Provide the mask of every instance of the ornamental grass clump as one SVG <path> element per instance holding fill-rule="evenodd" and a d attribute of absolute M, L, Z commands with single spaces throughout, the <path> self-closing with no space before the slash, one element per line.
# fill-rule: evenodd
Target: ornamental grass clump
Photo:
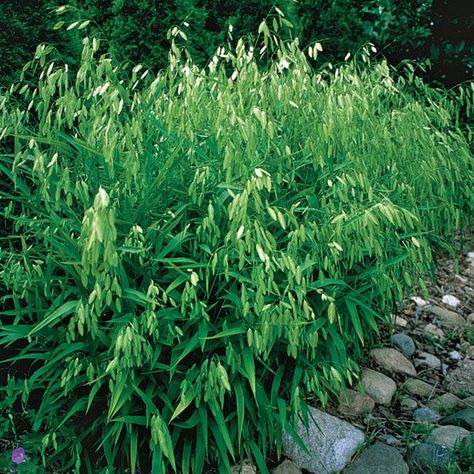
<path fill-rule="evenodd" d="M 440 94 L 409 74 L 395 80 L 385 62 L 371 62 L 368 48 L 361 53 L 362 67 L 356 61 L 316 74 L 310 64 L 320 47 L 301 50 L 297 42 L 281 43 L 264 23 L 260 51 L 240 40 L 234 49 L 220 48 L 206 68 L 198 68 L 173 41 L 168 67 L 155 77 L 137 65 L 129 74 L 107 56 L 97 57 L 98 41 L 85 39 L 81 65 L 74 75 L 66 67 L 48 62 L 48 49 L 39 46 L 33 66 L 39 68 L 37 84 L 21 83 L 4 92 L 0 100 L 1 303 L 0 345 L 12 374 L 4 388 L 12 401 L 9 410 L 35 434 L 44 463 L 57 466 L 55 472 L 204 472 L 210 465 L 228 473 L 232 464 L 248 456 L 266 473 L 266 458 L 281 454 L 282 429 L 291 431 L 297 415 L 307 418 L 307 395 L 327 403 L 329 396 L 357 380 L 358 362 L 393 306 L 431 270 L 431 243 L 443 243 L 467 223 L 474 207 L 474 168 L 465 136 L 455 125 L 460 107 L 472 107 L 472 89 L 464 88 L 457 97 Z M 259 56 L 272 53 L 270 67 L 260 67 Z"/>

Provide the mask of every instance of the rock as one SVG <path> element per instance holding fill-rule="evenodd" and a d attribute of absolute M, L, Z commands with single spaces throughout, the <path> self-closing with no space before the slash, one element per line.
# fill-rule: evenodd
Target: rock
<path fill-rule="evenodd" d="M 237 464 L 231 467 L 231 474 L 257 474 L 257 468 L 247 459 L 246 458 L 242 464 Z"/>
<path fill-rule="evenodd" d="M 373 349 L 370 353 L 371 356 L 376 362 L 379 366 L 389 371 L 413 376 L 416 375 L 416 370 L 412 363 L 400 352 L 394 349 L 390 348 L 382 348 L 378 349 Z"/>
<path fill-rule="evenodd" d="M 362 414 L 369 413 L 374 409 L 375 405 L 375 401 L 369 396 L 356 391 L 348 389 L 345 393 L 341 393 L 339 398 L 339 402 L 338 411 L 345 415 L 349 415 L 358 416 Z"/>
<path fill-rule="evenodd" d="M 428 440 L 430 442 L 441 445 L 452 449 L 458 443 L 462 441 L 465 437 L 470 436 L 470 432 L 462 427 L 450 425 L 436 427 L 432 432 Z"/>
<path fill-rule="evenodd" d="M 458 407 L 462 403 L 461 399 L 450 393 L 446 393 L 429 401 L 427 404 L 429 407 L 434 409 L 443 414 L 450 413 Z"/>
<path fill-rule="evenodd" d="M 399 446 L 401 443 L 400 439 L 399 439 L 392 435 L 388 435 L 385 440 L 386 444 L 390 446 Z"/>
<path fill-rule="evenodd" d="M 432 394 L 434 390 L 433 386 L 423 381 L 416 379 L 410 379 L 403 386 L 410 394 L 422 397 L 428 397 Z"/>
<path fill-rule="evenodd" d="M 366 394 L 370 396 L 377 404 L 390 404 L 397 387 L 395 381 L 389 377 L 379 372 L 366 368 L 361 372 L 361 382 L 364 388 Z"/>
<path fill-rule="evenodd" d="M 271 472 L 274 474 L 301 474 L 301 471 L 297 468 L 293 462 L 289 460 L 285 460 Z"/>
<path fill-rule="evenodd" d="M 432 423 L 437 422 L 441 417 L 438 412 L 431 408 L 427 407 L 421 407 L 414 410 L 413 415 L 413 416 L 416 421 Z"/>
<path fill-rule="evenodd" d="M 311 472 L 339 472 L 350 462 L 351 458 L 358 448 L 364 441 L 365 437 L 363 432 L 345 421 L 314 408 L 310 407 L 309 425 L 307 429 L 300 420 L 296 431 L 307 447 L 311 454 L 309 455 L 299 447 L 296 444 L 288 433 L 284 433 L 283 440 L 283 450 L 285 455 L 292 460 L 299 469 L 305 469 Z"/>
<path fill-rule="evenodd" d="M 396 316 L 395 321 L 395 325 L 400 327 L 404 328 L 408 326 L 408 321 L 402 317 Z"/>
<path fill-rule="evenodd" d="M 407 464 L 398 450 L 380 442 L 376 442 L 376 443 L 364 450 L 360 456 L 355 461 L 346 471 L 347 474 L 408 474 L 409 468 Z"/>
<path fill-rule="evenodd" d="M 473 326 L 474 326 L 474 312 L 472 313 L 470 313 L 467 317 L 467 321 L 468 325 Z"/>
<path fill-rule="evenodd" d="M 419 366 L 426 367 L 434 369 L 435 368 L 439 368 L 441 367 L 441 363 L 440 359 L 432 354 L 425 352 L 422 351 L 418 352 L 417 357 L 414 362 L 415 362 L 415 366 Z"/>
<path fill-rule="evenodd" d="M 447 386 L 449 391 L 455 393 L 456 395 L 467 394 L 474 395 L 474 360 L 464 360 L 458 364 L 457 368 L 449 372 L 446 378 Z"/>
<path fill-rule="evenodd" d="M 409 298 L 413 301 L 414 301 L 417 306 L 423 307 L 429 304 L 427 301 L 417 296 Z"/>
<path fill-rule="evenodd" d="M 474 409 L 474 395 L 472 395 L 470 396 L 465 398 L 460 401 L 460 405 L 464 407 L 473 407 Z"/>
<path fill-rule="evenodd" d="M 449 355 L 450 359 L 454 361 L 458 361 L 462 359 L 462 357 L 461 353 L 455 350 L 451 351 L 450 350 Z"/>
<path fill-rule="evenodd" d="M 244 460 L 242 464 L 238 464 L 231 467 L 231 474 L 257 474 L 257 471 L 255 466 L 248 460 Z"/>
<path fill-rule="evenodd" d="M 454 311 L 448 310 L 438 306 L 434 306 L 429 310 L 433 315 L 437 317 L 441 325 L 450 328 L 459 328 L 463 327 L 466 323 L 465 319 L 460 315 Z"/>
<path fill-rule="evenodd" d="M 474 252 L 472 251 L 470 252 L 468 252 L 467 257 L 468 262 L 472 265 L 474 265 Z"/>
<path fill-rule="evenodd" d="M 438 339 L 440 339 L 444 337 L 444 333 L 442 329 L 438 328 L 436 325 L 429 323 L 423 329 L 425 333 Z"/>
<path fill-rule="evenodd" d="M 442 302 L 447 305 L 455 308 L 456 307 L 461 303 L 459 299 L 456 296 L 452 295 L 444 295 L 442 298 Z"/>
<path fill-rule="evenodd" d="M 449 365 L 445 364 L 447 363 L 442 362 L 441 367 L 441 371 L 444 377 L 446 377 L 447 373 L 448 373 Z"/>
<path fill-rule="evenodd" d="M 405 356 L 410 357 L 415 353 L 416 349 L 415 343 L 411 337 L 405 334 L 401 333 L 396 333 L 390 337 L 390 342 L 400 350 Z"/>
<path fill-rule="evenodd" d="M 474 359 L 474 345 L 472 345 L 467 348 L 466 353 L 469 358 Z"/>
<path fill-rule="evenodd" d="M 470 431 L 474 431 L 474 408 L 468 407 L 457 412 L 444 418 L 440 422 L 440 424 L 445 425 L 453 425 L 460 426 Z"/>
<path fill-rule="evenodd" d="M 417 401 L 412 398 L 408 397 L 405 397 L 400 399 L 400 406 L 402 411 L 407 412 L 411 412 L 416 409 L 418 405 Z"/>
<path fill-rule="evenodd" d="M 446 468 L 450 464 L 455 461 L 455 455 L 447 448 L 438 444 L 425 442 L 417 445 L 408 452 L 408 464 L 410 465 L 410 469 L 417 472 L 416 469 L 423 473 L 442 470 Z"/>

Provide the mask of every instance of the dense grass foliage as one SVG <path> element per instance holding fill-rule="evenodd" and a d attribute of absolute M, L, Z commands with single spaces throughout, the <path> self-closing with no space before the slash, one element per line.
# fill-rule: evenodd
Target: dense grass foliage
<path fill-rule="evenodd" d="M 362 51 L 363 69 L 351 61 L 336 70 L 315 74 L 308 60 L 318 54 L 319 44 L 305 51 L 280 41 L 262 24 L 263 55 L 273 50 L 270 68 L 259 69 L 256 50 L 240 40 L 233 52 L 220 49 L 207 68 L 198 68 L 173 43 L 169 67 L 155 76 L 137 65 L 125 81 L 126 72 L 105 56 L 98 57 L 98 41 L 85 39 L 81 65 L 75 76 L 64 66 L 50 64 L 44 48 L 38 48 L 35 65 L 41 69 L 35 86 L 19 83 L 0 98 L 1 279 L 0 348 L 9 355 L 2 367 L 11 371 L 2 389 L 2 436 L 29 431 L 25 447 L 42 453 L 44 463 L 59 472 L 136 472 L 200 472 L 212 463 L 228 473 L 230 464 L 248 455 L 266 472 L 266 456 L 280 452 L 282 428 L 289 430 L 297 412 L 304 413 L 307 394 L 325 401 L 345 384 L 355 382 L 364 346 L 370 344 L 394 303 L 431 268 L 430 243 L 449 238 L 468 221 L 474 207 L 474 168 L 465 137 L 455 126 L 460 105 L 472 108 L 472 90 L 464 89 L 451 97 L 432 90 L 410 74 L 394 81 L 385 63 L 370 63 L 370 49 Z"/>

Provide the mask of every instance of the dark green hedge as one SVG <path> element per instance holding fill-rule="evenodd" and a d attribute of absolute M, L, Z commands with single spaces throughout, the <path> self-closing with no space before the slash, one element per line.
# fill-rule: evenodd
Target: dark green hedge
<path fill-rule="evenodd" d="M 165 33 L 174 26 L 180 27 L 187 36 L 188 47 L 195 61 L 204 64 L 213 54 L 217 47 L 227 43 L 229 25 L 234 25 L 233 37 L 254 36 L 262 19 L 268 16 L 275 6 L 285 13 L 286 19 L 294 25 L 289 34 L 299 37 L 303 46 L 319 40 L 326 51 L 322 58 L 327 62 L 341 61 L 349 51 L 354 52 L 367 42 L 373 42 L 381 53 L 394 65 L 405 59 L 422 60 L 428 58 L 434 63 L 427 78 L 451 85 L 470 79 L 474 69 L 473 30 L 474 16 L 467 2 L 459 0 L 365 0 L 358 2 L 347 0 L 330 1 L 324 0 L 245 0 L 71 0 L 71 4 L 78 9 L 65 15 L 66 27 L 71 21 L 88 19 L 92 20 L 88 28 L 90 32 L 107 40 L 108 52 L 120 62 L 141 63 L 156 70 L 166 65 L 169 43 Z M 45 42 L 55 46 L 63 59 L 71 63 L 77 62 L 80 42 L 76 31 L 52 30 L 58 19 L 52 10 L 65 0 L 3 0 L 0 4 L 0 49 L 4 54 L 0 64 L 1 84 L 8 84 L 18 75 L 17 71 L 30 59 L 38 43 Z"/>
<path fill-rule="evenodd" d="M 82 46 L 78 36 L 72 32 L 67 32 L 53 28 L 57 20 L 53 10 L 59 3 L 55 0 L 0 0 L 0 86 L 7 86 L 17 79 L 24 64 L 32 59 L 37 46 L 41 43 L 47 43 L 53 45 L 56 50 L 55 57 L 74 65 L 79 59 Z"/>

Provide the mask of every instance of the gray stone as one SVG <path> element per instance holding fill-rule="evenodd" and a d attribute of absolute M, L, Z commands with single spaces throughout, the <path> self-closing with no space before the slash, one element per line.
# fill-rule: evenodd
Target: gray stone
<path fill-rule="evenodd" d="M 444 470 L 448 465 L 455 461 L 455 456 L 449 449 L 442 445 L 426 442 L 415 446 L 408 453 L 408 464 L 410 465 L 410 469 L 416 472 L 430 472 L 435 471 L 435 472 Z"/>
<path fill-rule="evenodd" d="M 469 394 L 474 395 L 474 360 L 464 360 L 459 363 L 456 369 L 448 373 L 446 380 L 448 384 L 448 390 L 458 395 Z"/>
<path fill-rule="evenodd" d="M 413 416 L 416 421 L 432 423 L 438 421 L 441 417 L 437 411 L 432 409 L 433 408 L 425 407 L 421 407 L 414 410 Z"/>
<path fill-rule="evenodd" d="M 437 339 L 440 339 L 444 337 L 444 331 L 436 326 L 436 325 L 429 323 L 424 328 L 424 332 L 429 335 L 432 336 Z"/>
<path fill-rule="evenodd" d="M 365 437 L 363 432 L 345 421 L 314 408 L 310 407 L 309 425 L 307 429 L 301 420 L 297 427 L 297 432 L 311 454 L 309 455 L 298 446 L 290 435 L 285 432 L 283 438 L 283 450 L 285 455 L 292 460 L 299 469 L 305 469 L 311 472 L 339 472 L 347 465 L 358 448 L 364 441 Z"/>
<path fill-rule="evenodd" d="M 473 326 L 474 326 L 474 312 L 472 313 L 470 313 L 467 317 L 467 321 L 468 325 Z"/>
<path fill-rule="evenodd" d="M 231 474 L 257 474 L 257 471 L 255 466 L 248 460 L 244 460 L 241 464 L 237 464 L 231 467 Z"/>
<path fill-rule="evenodd" d="M 415 343 L 411 337 L 405 334 L 401 333 L 396 333 L 390 337 L 390 342 L 400 350 L 405 356 L 410 357 L 415 353 L 416 349 Z"/>
<path fill-rule="evenodd" d="M 450 393 L 446 393 L 439 396 L 427 402 L 427 405 L 443 414 L 450 413 L 463 403 L 457 396 Z"/>
<path fill-rule="evenodd" d="M 373 349 L 370 353 L 371 357 L 375 360 L 378 365 L 388 371 L 399 373 L 412 376 L 416 375 L 416 370 L 412 363 L 400 352 L 392 348 L 382 348 L 378 349 Z"/>
<path fill-rule="evenodd" d="M 471 395 L 471 396 L 464 398 L 461 400 L 460 401 L 460 405 L 463 407 L 470 407 L 474 408 L 474 395 Z"/>
<path fill-rule="evenodd" d="M 278 466 L 272 471 L 272 474 L 301 474 L 301 471 L 297 468 L 293 462 L 289 460 L 285 460 Z"/>
<path fill-rule="evenodd" d="M 399 439 L 392 435 L 388 435 L 385 440 L 386 444 L 390 446 L 399 446 L 401 443 L 400 439 Z"/>
<path fill-rule="evenodd" d="M 429 437 L 428 441 L 433 443 L 445 446 L 448 448 L 454 448 L 456 444 L 460 443 L 466 436 L 470 436 L 470 432 L 462 427 L 450 425 L 441 426 L 434 429 Z"/>
<path fill-rule="evenodd" d="M 418 405 L 417 401 L 412 398 L 408 397 L 405 397 L 400 399 L 400 406 L 402 411 L 406 412 L 410 412 L 414 410 L 418 407 Z"/>
<path fill-rule="evenodd" d="M 415 379 L 410 379 L 403 386 L 410 394 L 422 397 L 426 397 L 430 396 L 433 392 L 434 388 L 433 386 L 421 380 Z"/>
<path fill-rule="evenodd" d="M 455 350 L 451 351 L 450 350 L 449 355 L 450 359 L 454 361 L 458 361 L 462 359 L 462 356 L 460 352 Z"/>
<path fill-rule="evenodd" d="M 456 312 L 437 306 L 432 306 L 430 311 L 439 321 L 442 326 L 449 328 L 462 328 L 466 324 L 466 320 L 462 316 Z"/>
<path fill-rule="evenodd" d="M 377 404 L 390 404 L 397 387 L 395 381 L 389 377 L 379 372 L 366 368 L 361 372 L 361 382 L 367 395 L 371 397 Z"/>
<path fill-rule="evenodd" d="M 474 431 L 474 408 L 469 407 L 461 410 L 442 419 L 440 422 L 443 425 L 453 425 L 460 426 L 471 431 Z"/>
<path fill-rule="evenodd" d="M 404 328 L 408 326 L 408 321 L 402 317 L 396 316 L 395 319 L 395 325 L 400 327 Z"/>
<path fill-rule="evenodd" d="M 474 359 L 474 345 L 472 345 L 467 348 L 466 353 L 469 358 Z"/>
<path fill-rule="evenodd" d="M 455 308 L 460 305 L 461 301 L 457 297 L 453 295 L 447 294 L 442 297 L 442 302 L 447 305 L 452 307 Z"/>
<path fill-rule="evenodd" d="M 425 352 L 422 351 L 418 352 L 417 357 L 415 360 L 415 365 L 418 366 L 430 368 L 435 369 L 435 368 L 439 368 L 441 367 L 441 363 L 440 359 L 432 354 Z"/>
<path fill-rule="evenodd" d="M 345 393 L 341 393 L 339 398 L 339 402 L 338 411 L 345 415 L 354 416 L 358 416 L 366 413 L 370 413 L 374 409 L 375 405 L 375 401 L 369 396 L 361 393 L 354 390 L 348 389 Z"/>
<path fill-rule="evenodd" d="M 378 442 L 364 450 L 360 456 L 356 460 L 349 468 L 346 472 L 348 474 L 408 474 L 409 468 L 407 464 L 398 450 L 385 444 Z"/>

